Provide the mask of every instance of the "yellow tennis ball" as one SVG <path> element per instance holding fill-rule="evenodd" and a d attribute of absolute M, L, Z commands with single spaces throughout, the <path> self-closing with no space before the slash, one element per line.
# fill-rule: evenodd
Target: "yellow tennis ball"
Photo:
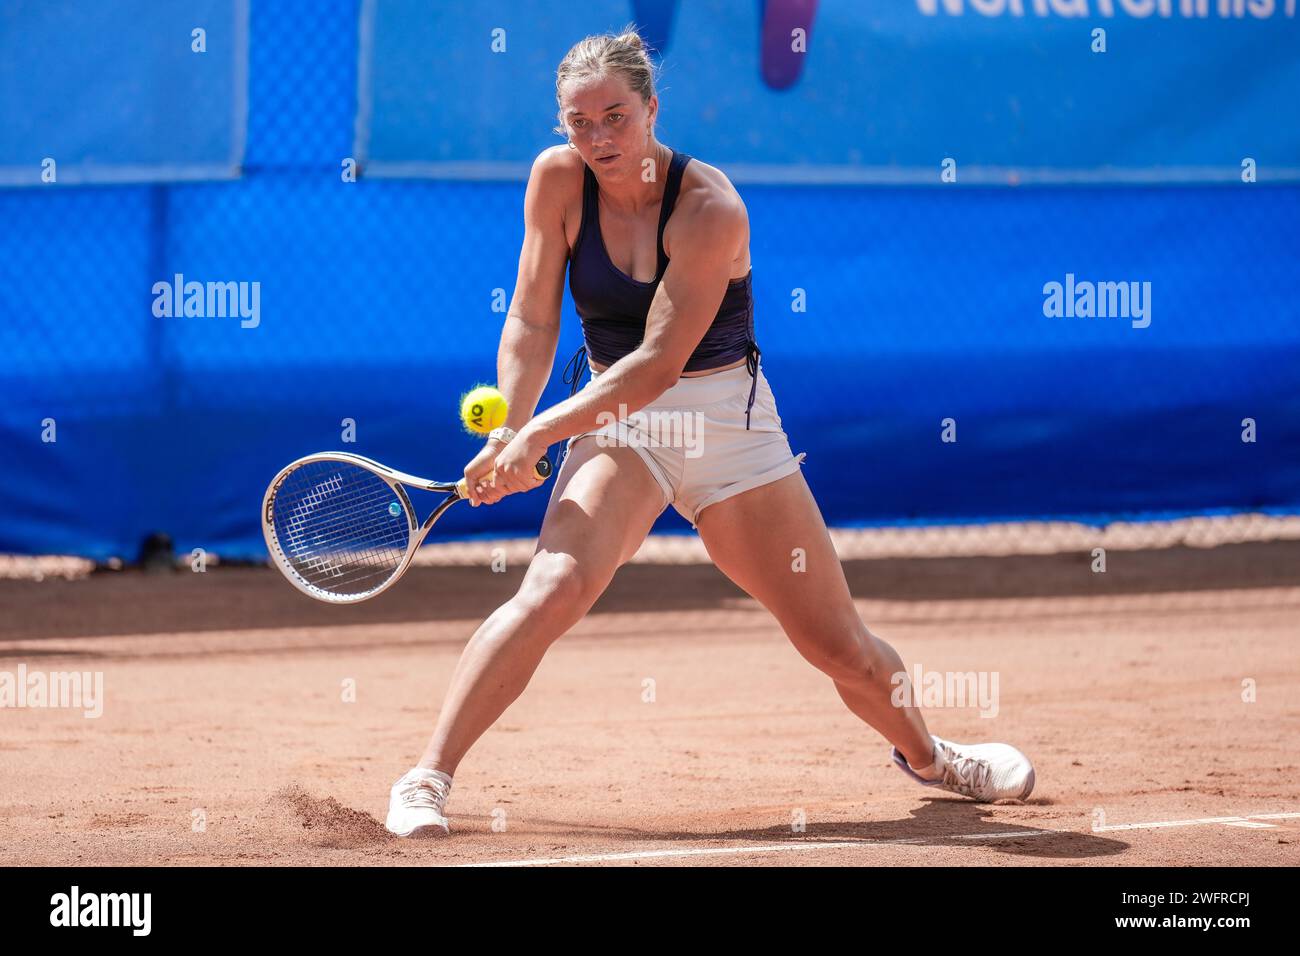
<path fill-rule="evenodd" d="M 485 435 L 493 429 L 505 424 L 508 412 L 508 402 L 499 390 L 493 387 L 484 385 L 474 388 L 462 397 L 460 412 L 462 421 L 467 430 L 474 434 Z"/>

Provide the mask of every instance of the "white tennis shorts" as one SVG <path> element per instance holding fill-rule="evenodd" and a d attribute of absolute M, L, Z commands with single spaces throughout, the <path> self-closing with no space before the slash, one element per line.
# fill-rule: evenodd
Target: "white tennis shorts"
<path fill-rule="evenodd" d="M 752 381 L 745 365 L 704 376 L 681 378 L 648 407 L 617 417 L 610 415 L 610 423 L 569 438 L 560 472 L 569 462 L 569 451 L 577 440 L 590 436 L 607 445 L 633 447 L 656 480 L 664 496 L 663 507 L 671 505 L 695 527 L 700 512 L 708 506 L 797 472 L 806 455 L 793 455 L 770 388 L 760 366 L 754 405 L 746 429 L 746 412 Z M 588 388 L 600 375 L 593 370 Z"/>

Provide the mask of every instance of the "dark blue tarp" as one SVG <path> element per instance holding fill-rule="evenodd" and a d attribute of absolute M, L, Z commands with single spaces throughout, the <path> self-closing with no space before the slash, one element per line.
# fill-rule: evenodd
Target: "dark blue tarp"
<path fill-rule="evenodd" d="M 252 6 L 247 153 L 243 179 L 225 183 L 0 189 L 0 551 L 133 556 L 148 531 L 168 530 L 181 550 L 200 546 L 227 556 L 261 556 L 258 502 L 276 469 L 301 454 L 339 446 L 343 420 L 356 422 L 357 451 L 414 473 L 453 477 L 477 447 L 456 423 L 456 396 L 475 382 L 493 380 L 501 314 L 492 310 L 495 290 L 512 291 L 522 227 L 523 183 L 340 179 L 355 125 L 359 6 L 301 1 Z M 751 220 L 757 333 L 785 426 L 828 521 L 843 525 L 1043 518 L 1111 519 L 1241 510 L 1297 511 L 1300 498 L 1300 187 L 1238 183 L 1232 186 L 1021 188 L 742 185 Z M 1136 329 L 1128 319 L 1050 318 L 1043 313 L 1045 283 L 1078 280 L 1150 282 L 1150 326 Z M 186 280 L 260 283 L 260 321 L 153 316 L 153 286 L 180 273 Z M 535 533 L 545 497 L 534 493 L 488 509 L 452 509 L 441 529 L 451 535 Z M 576 319 L 566 298 L 560 363 L 580 342 Z M 941 421 L 955 419 L 958 442 L 940 442 Z M 1258 442 L 1239 440 L 1245 418 L 1257 422 Z M 564 396 L 557 369 L 544 403 Z M 686 528 L 670 510 L 662 528 Z"/>

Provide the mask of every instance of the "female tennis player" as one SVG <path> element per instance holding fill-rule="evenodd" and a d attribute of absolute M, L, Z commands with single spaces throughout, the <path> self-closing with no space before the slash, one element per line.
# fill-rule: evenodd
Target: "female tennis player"
<path fill-rule="evenodd" d="M 748 220 L 745 205 L 723 172 L 659 143 L 654 133 L 658 107 L 652 63 L 633 29 L 622 34 L 588 37 L 569 50 L 556 73 L 560 128 L 569 142 L 543 151 L 532 166 L 524 203 L 525 228 L 515 292 L 504 326 L 498 358 L 498 386 L 509 401 L 509 418 L 464 470 L 475 507 L 538 486 L 532 467 L 556 441 L 568 439 L 534 556 L 517 593 L 480 625 L 459 659 L 435 731 L 420 762 L 393 785 L 387 828 L 402 837 L 449 833 L 444 808 L 456 768 L 471 746 L 522 693 L 549 646 L 583 617 L 669 504 L 693 524 L 719 569 L 773 614 L 800 654 L 829 677 L 846 706 L 893 744 L 893 761 L 915 781 L 983 801 L 1028 797 L 1035 781 L 1032 766 L 1024 754 L 1005 744 L 960 745 L 931 735 L 916 706 L 894 706 L 892 675 L 905 675 L 901 657 L 861 622 L 825 525 L 784 433 L 754 338 Z M 586 341 L 571 364 L 572 397 L 534 416 L 556 356 L 565 268 Z M 592 377 L 579 392 L 577 379 L 585 358 Z M 794 549 L 803 549 L 806 570 L 792 571 Z"/>

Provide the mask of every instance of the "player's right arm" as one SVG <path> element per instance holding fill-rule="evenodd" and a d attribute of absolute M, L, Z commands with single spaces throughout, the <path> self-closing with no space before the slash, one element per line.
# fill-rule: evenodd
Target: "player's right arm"
<path fill-rule="evenodd" d="M 498 356 L 497 387 L 507 399 L 509 409 L 506 426 L 519 431 L 532 417 L 552 370 L 559 334 L 564 280 L 569 252 L 564 225 L 564 211 L 575 182 L 571 153 L 564 145 L 545 149 L 534 162 L 527 185 L 524 204 L 525 232 L 520 255 L 515 290 L 503 327 Z M 504 446 L 489 439 L 484 448 L 464 469 L 471 503 L 480 503 L 477 485 L 491 472 L 496 456 Z"/>

